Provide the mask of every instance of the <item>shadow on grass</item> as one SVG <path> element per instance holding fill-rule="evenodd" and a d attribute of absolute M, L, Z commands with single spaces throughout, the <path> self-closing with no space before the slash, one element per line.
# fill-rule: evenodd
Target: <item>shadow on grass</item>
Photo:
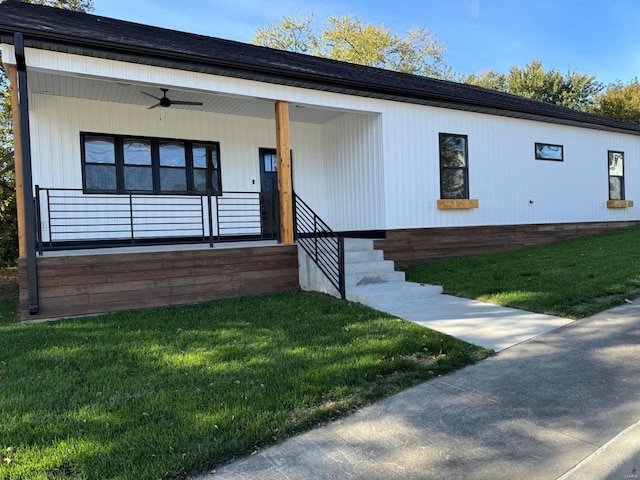
<path fill-rule="evenodd" d="M 351 418 L 310 435 L 303 435 L 288 443 L 286 448 L 270 449 L 219 470 L 216 477 L 225 480 L 235 478 L 259 479 L 260 475 L 273 473 L 273 478 L 301 477 L 314 471 L 333 478 L 557 478 L 640 418 L 640 362 L 640 305 L 628 305 L 619 310 L 571 324 L 535 340 L 501 352 L 494 357 L 449 376 L 431 381 L 380 402 Z"/>
<path fill-rule="evenodd" d="M 297 293 L 213 302 L 199 305 L 158 309 L 36 325 L 0 327 L 0 427 L 1 449 L 11 448 L 10 463 L 0 466 L 0 477 L 85 478 L 177 478 L 233 458 L 406 387 L 471 363 L 489 353 L 447 336 L 390 317 L 370 309 L 317 294 Z"/>

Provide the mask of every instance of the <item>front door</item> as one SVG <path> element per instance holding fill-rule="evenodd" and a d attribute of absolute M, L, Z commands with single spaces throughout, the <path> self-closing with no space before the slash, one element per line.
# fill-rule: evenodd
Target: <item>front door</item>
<path fill-rule="evenodd" d="M 275 149 L 260 148 L 259 152 L 260 166 L 261 200 L 262 234 L 263 238 L 277 238 L 278 234 L 278 212 L 276 207 L 277 203 L 278 189 L 277 166 L 277 153 Z"/>

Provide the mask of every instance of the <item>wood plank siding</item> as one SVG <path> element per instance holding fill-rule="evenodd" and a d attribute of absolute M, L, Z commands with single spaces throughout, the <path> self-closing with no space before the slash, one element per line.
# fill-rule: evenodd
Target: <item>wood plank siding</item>
<path fill-rule="evenodd" d="M 545 244 L 603 233 L 608 231 L 640 224 L 637 220 L 627 222 L 598 222 L 491 226 L 436 228 L 394 230 L 387 231 L 386 239 L 374 241 L 375 248 L 383 250 L 385 259 L 392 260 L 400 267 L 435 259 L 510 250 L 529 246 Z"/>
<path fill-rule="evenodd" d="M 113 311 L 200 302 L 210 300 L 281 291 L 293 290 L 298 287 L 297 252 L 295 245 L 280 245 L 264 247 L 215 249 L 206 250 L 51 257 L 37 258 L 40 313 L 34 316 L 29 314 L 27 306 L 26 271 L 24 259 L 20 258 L 20 312 L 22 320 L 30 320 L 104 313 Z"/>

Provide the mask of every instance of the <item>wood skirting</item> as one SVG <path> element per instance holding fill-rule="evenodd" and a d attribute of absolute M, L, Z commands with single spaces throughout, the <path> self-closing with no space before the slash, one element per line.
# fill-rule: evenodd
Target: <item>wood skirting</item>
<path fill-rule="evenodd" d="M 435 228 L 392 230 L 387 231 L 386 240 L 374 240 L 375 248 L 383 250 L 385 259 L 393 260 L 400 267 L 434 259 L 510 250 L 529 246 L 545 244 L 592 235 L 608 231 L 640 224 L 640 220 L 627 222 L 602 222 L 547 224 Z"/>
<path fill-rule="evenodd" d="M 21 258 L 19 262 L 20 278 L 20 313 L 22 321 L 104 313 L 121 310 L 193 303 L 217 299 L 298 289 L 297 247 L 293 244 L 261 247 L 212 249 L 182 251 L 50 257 L 37 258 L 40 314 L 28 315 L 28 297 L 25 260 Z"/>

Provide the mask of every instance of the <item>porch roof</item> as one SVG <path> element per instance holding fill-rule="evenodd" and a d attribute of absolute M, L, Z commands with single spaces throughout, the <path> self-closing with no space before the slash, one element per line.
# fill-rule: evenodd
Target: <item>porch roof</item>
<path fill-rule="evenodd" d="M 0 40 L 5 43 L 13 43 L 13 32 L 23 32 L 26 46 L 88 56 L 188 70 L 326 91 L 514 117 L 640 135 L 640 126 L 474 86 L 369 67 L 296 53 L 283 51 L 217 38 L 171 30 L 77 12 L 7 0 L 0 5 Z"/>

